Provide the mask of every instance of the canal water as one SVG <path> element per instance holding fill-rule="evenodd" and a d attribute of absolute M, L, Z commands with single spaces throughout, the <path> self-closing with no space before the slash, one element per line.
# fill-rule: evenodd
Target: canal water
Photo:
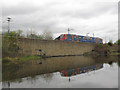
<path fill-rule="evenodd" d="M 71 56 L 67 57 L 60 57 L 46 58 L 39 60 L 25 61 L 21 63 L 3 64 L 2 79 L 3 82 L 2 85 L 3 88 L 118 88 L 118 69 L 120 64 L 118 61 L 118 56 L 100 57 L 79 56 L 78 56 Z"/>

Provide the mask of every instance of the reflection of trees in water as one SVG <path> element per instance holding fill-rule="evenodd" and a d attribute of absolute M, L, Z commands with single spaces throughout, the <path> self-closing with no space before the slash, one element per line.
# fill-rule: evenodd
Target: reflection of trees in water
<path fill-rule="evenodd" d="M 26 80 L 32 82 L 30 83 L 35 83 L 38 78 L 36 78 L 38 77 L 34 75 L 34 76 L 27 77 L 25 78 Z"/>
<path fill-rule="evenodd" d="M 2 70 L 3 68 L 2 73 L 2 81 L 9 81 L 7 80 L 16 81 L 14 80 L 13 79 L 17 78 L 15 77 L 20 75 L 15 72 L 19 71 L 19 65 L 15 64 L 10 64 L 12 65 L 6 64 L 2 64 Z"/>
<path fill-rule="evenodd" d="M 110 65 L 111 66 L 114 62 L 118 62 L 118 57 L 116 56 L 101 56 L 97 57 L 93 57 L 96 63 L 106 63 Z"/>
<path fill-rule="evenodd" d="M 43 77 L 45 81 L 49 83 L 52 79 L 53 77 L 53 73 L 49 73 L 41 75 L 42 79 Z"/>
<path fill-rule="evenodd" d="M 38 79 L 39 77 L 35 75 L 33 76 L 28 77 L 24 78 L 16 79 L 13 81 L 16 82 L 20 83 L 24 81 L 25 80 L 32 82 L 30 83 L 35 83 Z M 50 82 L 52 80 L 53 74 L 54 73 L 47 73 L 49 74 L 44 74 L 40 76 L 45 79 L 46 82 Z M 7 84 L 7 83 L 6 82 L 6 84 Z"/>
<path fill-rule="evenodd" d="M 120 68 L 120 55 L 118 55 L 118 65 Z"/>
<path fill-rule="evenodd" d="M 11 84 L 11 82 L 15 81 L 13 82 L 15 83 L 22 83 L 22 82 L 27 80 L 29 83 L 29 80 L 32 84 L 35 83 L 35 82 L 38 78 L 35 76 L 30 76 L 32 77 L 21 78 L 10 81 L 6 81 L 2 82 L 2 87 L 5 88 L 10 88 Z"/>
<path fill-rule="evenodd" d="M 34 80 L 35 82 L 37 78 L 33 76 L 40 75 L 41 75 L 42 78 L 47 82 L 48 82 L 54 78 L 52 78 L 53 76 L 52 72 L 55 72 L 63 70 L 67 70 L 75 68 L 81 68 L 81 67 L 93 65 L 106 63 L 109 64 L 107 63 L 111 64 L 118 61 L 118 57 L 117 56 L 103 57 L 104 56 L 98 57 L 94 57 L 86 56 L 88 57 L 81 56 L 77 56 L 75 57 L 67 57 L 51 58 L 47 58 L 46 60 L 42 60 L 42 64 L 39 64 L 40 61 L 28 62 L 29 61 L 19 64 L 21 63 L 16 64 L 12 63 L 9 65 L 7 65 L 3 64 L 2 66 L 4 69 L 2 75 L 3 75 L 2 80 L 5 81 L 14 81 L 14 79 L 16 79 L 30 76 L 32 77 L 27 79 L 32 81 Z M 119 65 L 120 67 L 120 62 L 118 63 Z M 49 74 L 44 74 L 47 73 Z M 21 82 L 20 79 L 19 81 Z"/>
<path fill-rule="evenodd" d="M 0 83 L 2 80 L 2 63 L 0 58 Z M 1 55 L 0 57 L 1 59 Z"/>
<path fill-rule="evenodd" d="M 105 56 L 93 57 L 93 59 L 94 59 L 96 63 L 105 63 L 111 65 L 109 66 L 113 66 L 113 63 L 117 63 L 120 68 L 120 55 L 116 56 L 117 55 L 112 55 L 110 56 Z"/>
<path fill-rule="evenodd" d="M 111 61 L 107 63 L 111 66 L 113 66 L 111 65 L 115 62 Z"/>

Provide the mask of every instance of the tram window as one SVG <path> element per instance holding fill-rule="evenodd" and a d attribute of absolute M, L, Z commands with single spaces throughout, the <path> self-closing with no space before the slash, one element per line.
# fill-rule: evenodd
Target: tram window
<path fill-rule="evenodd" d="M 85 40 L 87 40 L 87 37 L 84 37 Z"/>
<path fill-rule="evenodd" d="M 95 38 L 95 41 L 97 41 L 97 38 Z"/>
<path fill-rule="evenodd" d="M 84 40 L 87 40 L 87 37 L 83 37 Z"/>
<path fill-rule="evenodd" d="M 77 39 L 77 36 L 74 36 L 75 39 Z"/>
<path fill-rule="evenodd" d="M 82 38 L 85 40 L 85 37 Z"/>
<path fill-rule="evenodd" d="M 81 39 L 80 35 L 79 38 L 80 39 Z"/>
<path fill-rule="evenodd" d="M 61 35 L 60 38 L 63 38 L 64 36 L 65 35 Z"/>

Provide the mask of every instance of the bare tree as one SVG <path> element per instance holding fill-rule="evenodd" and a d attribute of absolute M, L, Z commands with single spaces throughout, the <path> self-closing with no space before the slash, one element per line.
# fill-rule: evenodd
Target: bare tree
<path fill-rule="evenodd" d="M 42 34 L 43 39 L 48 40 L 53 40 L 53 36 L 52 32 L 48 30 L 44 30 Z"/>

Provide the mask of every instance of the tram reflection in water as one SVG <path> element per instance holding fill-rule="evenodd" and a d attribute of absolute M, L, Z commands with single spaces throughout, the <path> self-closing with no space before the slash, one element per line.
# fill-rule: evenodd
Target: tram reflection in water
<path fill-rule="evenodd" d="M 63 70 L 60 72 L 61 76 L 66 77 L 70 77 L 78 74 L 82 74 L 88 72 L 97 70 L 103 68 L 103 64 L 98 64 L 96 65 L 88 66 L 80 68 L 73 69 L 69 70 Z"/>

